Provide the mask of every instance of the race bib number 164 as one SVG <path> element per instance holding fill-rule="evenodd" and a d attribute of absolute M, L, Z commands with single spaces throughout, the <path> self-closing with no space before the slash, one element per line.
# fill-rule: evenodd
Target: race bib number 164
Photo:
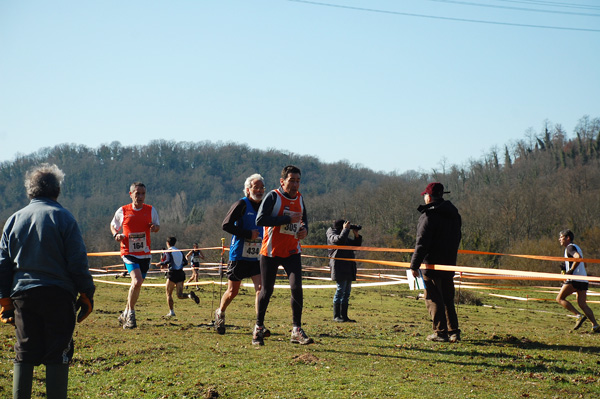
<path fill-rule="evenodd" d="M 143 231 L 142 233 L 130 233 L 128 239 L 129 237 L 129 251 L 133 253 L 134 252 L 147 252 L 146 235 Z"/>

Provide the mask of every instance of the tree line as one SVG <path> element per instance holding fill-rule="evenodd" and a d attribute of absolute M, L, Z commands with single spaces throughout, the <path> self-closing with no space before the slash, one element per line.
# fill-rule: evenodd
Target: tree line
<path fill-rule="evenodd" d="M 23 185 L 24 173 L 34 165 L 44 162 L 56 163 L 66 173 L 65 184 L 59 201 L 77 217 L 89 252 L 114 251 L 119 247 L 111 238 L 108 225 L 116 209 L 129 202 L 128 187 L 134 181 L 143 181 L 148 188 L 147 202 L 158 209 L 161 220 L 161 230 L 153 239 L 153 248 L 160 248 L 168 235 L 176 235 L 181 247 L 189 248 L 196 241 L 203 247 L 220 246 L 222 236 L 229 242 L 229 238 L 221 229 L 221 223 L 230 205 L 243 195 L 243 184 L 246 177 L 257 172 L 263 175 L 267 189 L 277 188 L 282 167 L 288 164 L 298 165 L 302 171 L 301 189 L 308 209 L 310 232 L 304 244 L 326 244 L 325 232 L 334 219 L 343 218 L 363 225 L 364 245 L 397 248 L 413 248 L 421 193 L 427 182 L 440 181 L 451 193 L 444 196 L 458 207 L 463 218 L 463 235 L 462 248 L 489 252 L 562 256 L 557 233 L 566 227 L 572 229 L 586 257 L 600 257 L 600 229 L 597 224 L 600 210 L 600 119 L 584 116 L 579 120 L 571 138 L 560 125 L 545 121 L 539 132 L 528 130 L 525 138 L 506 145 L 502 150 L 494 148 L 480 158 L 461 165 L 446 165 L 443 161 L 430 171 L 408 171 L 404 173 L 378 173 L 362 166 L 347 162 L 325 163 L 316 158 L 272 149 L 260 150 L 233 143 L 154 141 L 142 146 L 124 146 L 117 142 L 90 148 L 82 145 L 62 144 L 0 163 L 0 222 L 4 222 L 12 213 L 28 203 Z M 462 265 L 534 270 L 557 271 L 557 265 L 508 257 L 464 255 L 458 258 Z M 360 254 L 375 259 L 408 260 L 410 254 L 369 253 Z M 119 263 L 117 258 L 90 258 L 94 265 Z M 600 274 L 600 269 L 590 264 L 591 273 Z"/>

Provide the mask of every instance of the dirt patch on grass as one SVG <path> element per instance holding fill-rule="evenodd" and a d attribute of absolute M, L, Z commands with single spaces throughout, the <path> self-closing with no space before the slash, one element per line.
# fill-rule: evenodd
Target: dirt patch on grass
<path fill-rule="evenodd" d="M 311 364 L 315 364 L 319 362 L 320 360 L 314 355 L 310 353 L 306 353 L 301 355 L 297 355 L 292 358 L 292 363 L 296 363 Z"/>
<path fill-rule="evenodd" d="M 209 399 L 213 398 L 217 398 L 220 397 L 220 396 L 216 388 L 214 387 L 208 387 L 205 392 L 204 397 L 205 398 Z"/>

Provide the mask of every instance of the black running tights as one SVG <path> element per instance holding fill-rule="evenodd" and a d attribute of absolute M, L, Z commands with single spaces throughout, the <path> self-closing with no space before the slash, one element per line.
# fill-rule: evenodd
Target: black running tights
<path fill-rule="evenodd" d="M 301 323 L 303 303 L 302 276 L 301 258 L 299 253 L 286 258 L 261 256 L 260 260 L 261 280 L 261 289 L 258 300 L 257 325 L 263 326 L 265 316 L 269 302 L 274 290 L 277 272 L 279 265 L 283 266 L 289 281 L 291 292 L 291 302 L 293 321 L 293 326 L 300 327 Z"/>

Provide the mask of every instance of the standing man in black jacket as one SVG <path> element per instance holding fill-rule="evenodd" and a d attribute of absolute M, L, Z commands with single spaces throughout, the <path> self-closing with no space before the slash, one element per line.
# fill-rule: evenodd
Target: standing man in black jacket
<path fill-rule="evenodd" d="M 410 267 L 414 276 L 419 277 L 419 269 L 422 263 L 429 265 L 456 265 L 457 253 L 461 238 L 461 217 L 456 207 L 449 201 L 443 199 L 444 189 L 443 184 L 435 182 L 429 184 L 421 194 L 424 198 L 425 205 L 418 206 L 418 210 L 422 213 L 418 222 L 415 250 L 412 257 Z M 427 308 L 432 319 L 434 333 L 427 336 L 427 340 L 439 342 L 455 342 L 460 340 L 460 332 L 454 302 L 455 289 L 453 280 L 455 272 L 451 271 L 446 271 L 426 269 L 423 274 L 425 285 L 425 296 Z"/>
<path fill-rule="evenodd" d="M 328 249 L 329 263 L 331 270 L 331 280 L 336 281 L 337 287 L 333 300 L 333 319 L 337 322 L 356 322 L 348 317 L 349 297 L 350 297 L 352 281 L 356 281 L 357 267 L 355 261 L 346 259 L 354 259 L 355 255 L 354 250 L 348 249 Z M 362 245 L 362 236 L 358 233 L 360 226 L 352 226 L 349 221 L 339 220 L 334 221 L 333 226 L 326 231 L 328 245 L 345 246 L 358 246 Z M 352 229 L 354 238 L 349 236 Z"/>

